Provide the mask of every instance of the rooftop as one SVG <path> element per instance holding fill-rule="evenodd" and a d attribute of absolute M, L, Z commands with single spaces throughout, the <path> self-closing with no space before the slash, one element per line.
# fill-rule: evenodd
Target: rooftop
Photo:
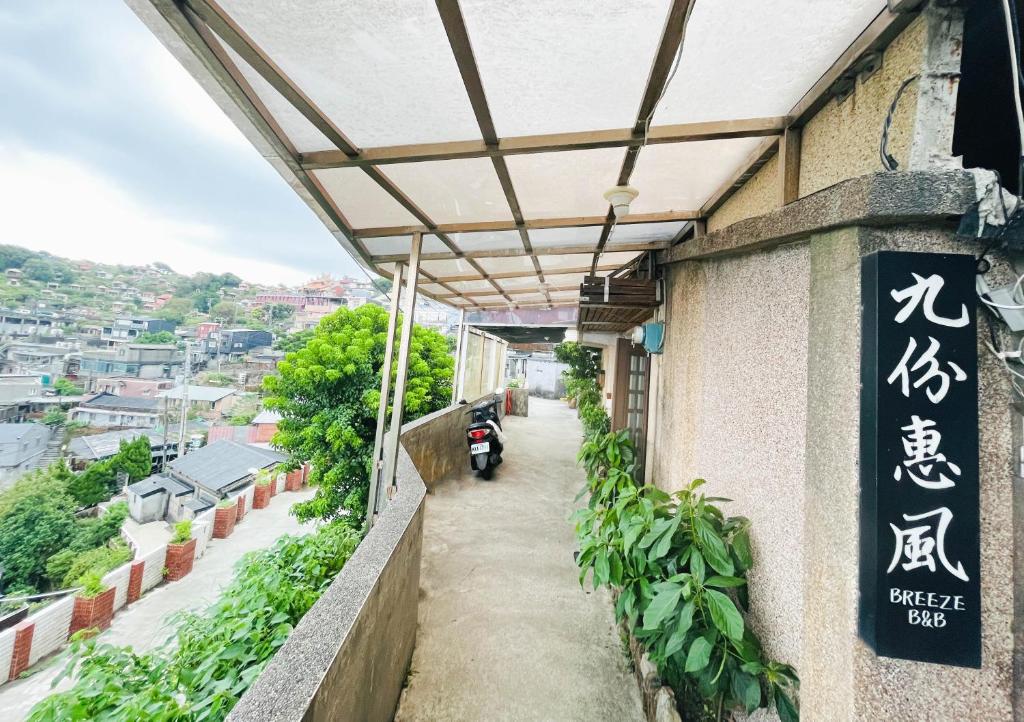
<path fill-rule="evenodd" d="M 188 385 L 188 396 L 190 401 L 216 402 L 226 397 L 238 393 L 235 389 L 231 388 L 195 385 Z M 171 399 L 182 399 L 183 386 L 175 386 L 175 387 L 161 393 L 157 396 Z"/>
<path fill-rule="evenodd" d="M 192 489 L 186 485 L 172 478 L 159 474 L 155 474 L 132 484 L 128 486 L 128 489 L 139 496 L 146 497 L 159 492 L 166 492 L 174 496 L 178 496 L 192 493 Z"/>
<path fill-rule="evenodd" d="M 133 410 L 155 412 L 160 409 L 160 403 L 156 398 L 134 397 L 125 397 L 103 392 L 81 403 L 80 407 L 91 408 L 101 408 Z"/>
<path fill-rule="evenodd" d="M 0 423 L 0 443 L 9 443 L 18 441 L 27 434 L 38 429 L 45 429 L 46 427 L 39 424 L 31 423 Z"/>
<path fill-rule="evenodd" d="M 251 422 L 253 424 L 275 424 L 279 422 L 282 417 L 280 413 L 270 410 L 263 410 L 253 418 Z"/>
<path fill-rule="evenodd" d="M 249 475 L 252 469 L 260 469 L 273 466 L 285 460 L 285 456 L 269 450 L 258 448 L 231 440 L 220 440 L 182 456 L 169 464 L 173 472 L 206 488 L 217 491 L 223 490 Z"/>
<path fill-rule="evenodd" d="M 122 441 L 131 441 L 140 437 L 148 438 L 152 447 L 161 446 L 165 441 L 162 434 L 134 429 L 112 431 L 88 436 L 75 437 L 68 444 L 68 451 L 75 457 L 86 459 L 100 459 L 114 455 L 118 451 Z M 169 438 L 166 443 L 176 444 L 176 438 Z"/>

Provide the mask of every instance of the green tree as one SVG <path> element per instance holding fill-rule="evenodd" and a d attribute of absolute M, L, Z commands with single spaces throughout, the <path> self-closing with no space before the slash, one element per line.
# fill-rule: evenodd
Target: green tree
<path fill-rule="evenodd" d="M 238 315 L 238 305 L 230 301 L 219 301 L 212 306 L 209 310 L 210 315 L 216 319 L 220 319 L 227 323 L 233 323 Z"/>
<path fill-rule="evenodd" d="M 0 513 L 0 557 L 4 565 L 4 575 L 2 581 L 4 588 L 30 586 L 36 589 L 45 587 L 47 581 L 46 560 L 65 546 L 74 533 L 75 527 L 74 512 L 77 504 L 64 490 L 61 484 L 45 473 L 32 474 L 27 486 L 13 495 L 16 499 Z"/>
<path fill-rule="evenodd" d="M 288 352 L 297 351 L 305 347 L 308 342 L 314 335 L 314 330 L 304 330 L 278 337 L 275 341 L 274 348 L 280 350 Z"/>
<path fill-rule="evenodd" d="M 137 343 L 148 344 L 177 344 L 178 340 L 176 336 L 171 331 L 161 331 L 157 332 L 145 332 L 139 335 L 136 339 Z"/>
<path fill-rule="evenodd" d="M 193 302 L 187 298 L 173 297 L 166 304 L 154 314 L 159 318 L 180 324 L 184 322 L 186 318 L 193 310 Z"/>
<path fill-rule="evenodd" d="M 323 319 L 304 348 L 288 354 L 279 365 L 280 376 L 265 377 L 266 407 L 282 413 L 274 443 L 287 452 L 291 468 L 305 461 L 312 461 L 311 483 L 319 486 L 314 499 L 294 505 L 294 512 L 302 521 L 313 518 L 334 519 L 348 509 L 354 522 L 363 520 L 379 398 L 379 387 L 388 320 L 387 311 L 375 305 L 365 305 L 353 311 L 344 307 Z M 453 365 L 444 337 L 435 331 L 416 326 L 410 346 L 407 387 L 404 408 L 407 421 L 445 406 L 449 403 Z"/>
<path fill-rule="evenodd" d="M 145 436 L 140 436 L 130 441 L 121 440 L 119 451 L 111 460 L 113 471 L 127 473 L 130 483 L 150 476 L 152 469 L 152 452 L 150 440 Z"/>
<path fill-rule="evenodd" d="M 0 268 L 4 269 L 15 268 L 22 268 L 27 261 L 34 256 L 33 252 L 21 247 L 9 245 L 0 245 Z"/>
<path fill-rule="evenodd" d="M 67 378 L 59 378 L 54 382 L 53 387 L 58 396 L 74 396 L 83 394 L 83 389 Z"/>
<path fill-rule="evenodd" d="M 42 424 L 49 426 L 58 426 L 64 424 L 67 419 L 66 413 L 60 409 L 55 408 L 47 411 L 42 418 Z"/>
<path fill-rule="evenodd" d="M 110 460 L 96 461 L 68 482 L 67 490 L 80 507 L 88 507 L 110 498 L 113 489 L 116 485 L 116 473 Z"/>

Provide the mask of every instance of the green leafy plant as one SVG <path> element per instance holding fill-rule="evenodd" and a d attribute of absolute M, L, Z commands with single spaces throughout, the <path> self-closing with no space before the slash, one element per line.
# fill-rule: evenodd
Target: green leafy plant
<path fill-rule="evenodd" d="M 107 587 L 103 584 L 101 576 L 97 571 L 89 571 L 82 575 L 78 581 L 81 588 L 77 596 L 85 598 L 94 598 L 106 591 Z"/>
<path fill-rule="evenodd" d="M 255 485 L 261 487 L 270 485 L 273 480 L 270 470 L 262 469 L 257 472 L 255 479 Z"/>
<path fill-rule="evenodd" d="M 175 618 L 176 633 L 167 645 L 142 655 L 129 648 L 99 643 L 96 639 L 73 639 L 68 665 L 57 681 L 70 676 L 75 682 L 69 690 L 53 694 L 35 706 L 28 717 L 33 722 L 101 719 L 110 722 L 131 722 L 142 719 L 170 721 L 209 722 L 223 720 L 287 638 L 293 628 L 326 589 L 350 557 L 360 538 L 357 532 L 344 524 L 335 523 L 322 526 L 316 533 L 303 537 L 282 536 L 271 548 L 246 555 L 239 564 L 234 580 L 226 587 L 218 601 L 204 611 L 184 613 Z"/>
<path fill-rule="evenodd" d="M 799 683 L 793 667 L 766 659 L 757 636 L 745 623 L 743 613 L 747 607 L 746 574 L 753 564 L 749 536 L 749 521 L 742 517 L 726 517 L 717 504 L 729 500 L 705 496 L 700 490 L 705 481 L 698 479 L 671 496 L 653 486 L 638 486 L 632 478 L 636 455 L 626 431 L 588 437 L 578 456 L 589 480 L 580 496 L 589 495 L 588 505 L 573 515 L 580 546 L 578 558 L 581 585 L 590 574 L 593 586 L 609 586 L 617 592 L 615 615 L 645 647 L 664 678 L 685 694 L 696 694 L 720 720 L 725 710 L 774 707 L 783 722 L 799 719 L 794 697 Z"/>
<path fill-rule="evenodd" d="M 316 496 L 292 506 L 298 519 L 344 519 L 348 523 L 361 525 L 365 512 L 380 390 L 380 377 L 387 337 L 388 313 L 372 303 L 353 310 L 342 308 L 323 319 L 301 348 L 290 352 L 278 366 L 279 375 L 264 378 L 265 406 L 282 414 L 273 443 L 290 455 L 285 468 L 294 470 L 307 461 L 311 463 L 310 484 L 317 487 Z M 454 360 L 448 353 L 445 337 L 433 330 L 415 326 L 411 343 L 404 410 L 407 421 L 449 405 Z"/>
<path fill-rule="evenodd" d="M 219 501 L 217 505 L 217 509 L 225 509 L 234 507 L 237 503 L 235 499 L 230 499 L 226 498 Z"/>
<path fill-rule="evenodd" d="M 171 544 L 183 544 L 188 542 L 192 537 L 192 520 L 183 520 L 178 522 L 174 526 L 174 533 L 170 541 Z"/>
<path fill-rule="evenodd" d="M 599 350 L 594 348 L 585 346 L 575 342 L 563 342 L 556 345 L 553 350 L 556 360 L 569 366 L 567 375 L 572 377 L 596 379 L 600 366 L 601 355 Z"/>

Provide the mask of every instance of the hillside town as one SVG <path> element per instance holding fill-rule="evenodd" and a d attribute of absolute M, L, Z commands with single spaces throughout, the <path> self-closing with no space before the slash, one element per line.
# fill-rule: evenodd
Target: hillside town
<path fill-rule="evenodd" d="M 154 453 L 173 458 L 180 442 L 199 449 L 224 426 L 243 428 L 261 412 L 259 394 L 265 375 L 272 374 L 287 351 L 297 349 L 324 317 L 340 308 L 354 309 L 366 304 L 386 305 L 388 284 L 350 278 L 317 277 L 298 287 L 255 285 L 230 274 L 183 276 L 160 262 L 145 267 L 108 265 L 65 259 L 12 246 L 0 247 L 0 490 L 11 485 L 20 475 L 63 458 L 88 464 L 89 456 L 73 456 L 75 448 L 103 446 L 108 438 L 132 438 L 131 429 L 152 440 Z M 447 334 L 458 317 L 440 304 L 423 298 L 417 306 L 417 323 Z"/>

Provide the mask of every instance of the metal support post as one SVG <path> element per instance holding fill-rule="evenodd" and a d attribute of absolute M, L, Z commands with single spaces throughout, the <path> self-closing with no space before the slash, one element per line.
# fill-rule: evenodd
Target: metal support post
<path fill-rule="evenodd" d="M 451 403 L 455 404 L 459 399 L 460 378 L 462 371 L 463 362 L 462 358 L 464 333 L 465 309 L 460 309 L 457 337 L 457 343 L 455 351 L 455 362 L 452 383 L 452 394 Z"/>
<path fill-rule="evenodd" d="M 381 476 L 383 469 L 382 453 L 387 417 L 387 409 L 390 391 L 391 372 L 393 364 L 395 331 L 397 326 L 397 319 L 400 306 L 399 302 L 404 268 L 403 264 L 396 264 L 393 279 L 390 300 L 388 328 L 384 356 L 381 371 L 380 397 L 370 478 L 366 524 L 368 529 L 372 526 L 375 515 L 378 511 L 378 503 L 381 487 Z"/>
<path fill-rule="evenodd" d="M 384 463 L 384 474 L 381 484 L 381 490 L 389 489 L 394 485 L 400 432 L 402 424 L 410 347 L 415 315 L 416 298 L 422 241 L 422 233 L 415 232 L 412 239 L 405 295 L 405 312 L 403 317 L 398 354 L 398 360 L 391 422 L 388 434 L 385 440 Z"/>

